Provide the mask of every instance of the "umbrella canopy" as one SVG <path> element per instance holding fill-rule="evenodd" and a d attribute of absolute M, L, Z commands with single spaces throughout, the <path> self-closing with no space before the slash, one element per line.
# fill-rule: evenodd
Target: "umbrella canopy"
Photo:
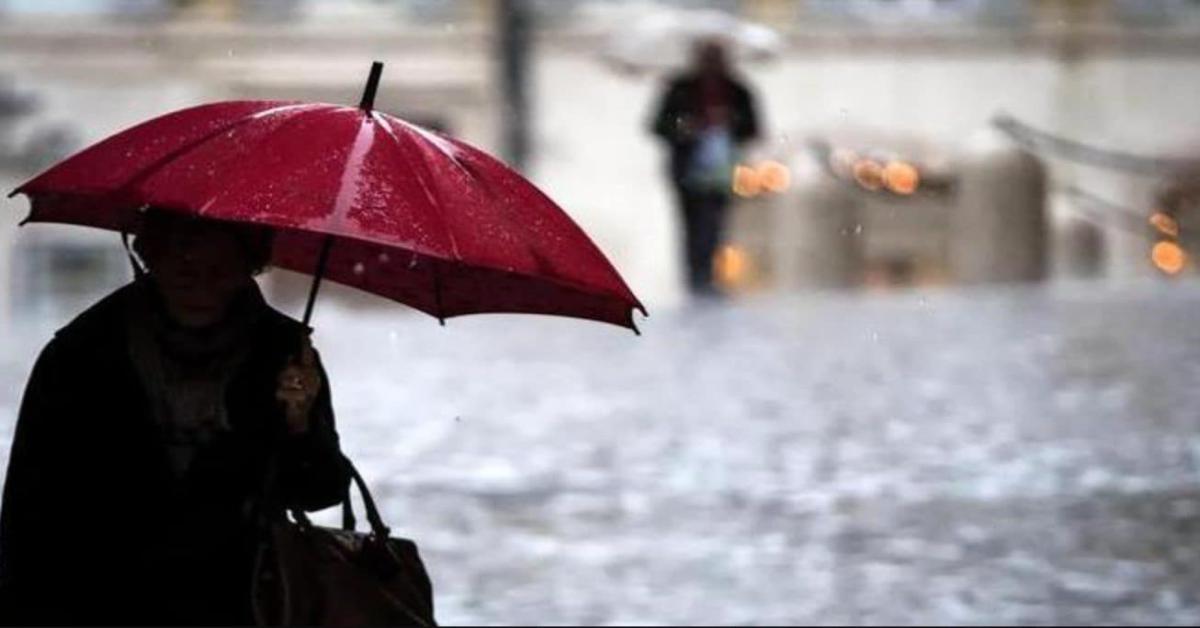
<path fill-rule="evenodd" d="M 603 51 L 604 58 L 621 69 L 634 72 L 660 72 L 685 68 L 692 57 L 693 47 L 697 41 L 715 39 L 724 44 L 731 58 L 738 61 L 757 61 L 776 57 L 783 48 L 783 39 L 777 31 L 766 26 L 746 21 L 723 11 L 708 9 L 671 9 L 657 6 L 651 7 L 635 5 L 622 12 L 619 7 L 611 7 L 608 15 L 600 8 L 599 22 L 611 21 L 611 31 Z"/>
<path fill-rule="evenodd" d="M 635 329 L 631 310 L 645 310 L 600 250 L 565 212 L 529 182 L 494 158 L 467 144 L 372 109 L 379 67 L 375 68 L 361 106 L 267 101 L 220 102 L 177 111 L 125 130 L 67 159 L 14 190 L 31 198 L 30 221 L 78 224 L 124 232 L 136 230 L 142 208 L 163 207 L 206 218 L 264 225 L 277 231 L 271 265 L 308 273 L 404 303 L 440 319 L 475 313 L 529 313 L 567 316 L 607 322 Z"/>

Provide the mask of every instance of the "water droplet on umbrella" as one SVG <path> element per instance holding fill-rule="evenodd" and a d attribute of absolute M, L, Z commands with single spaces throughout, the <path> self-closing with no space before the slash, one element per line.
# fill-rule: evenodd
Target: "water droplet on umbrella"
<path fill-rule="evenodd" d="M 360 262 L 354 265 L 353 269 L 353 273 L 360 276 L 364 274 L 365 270 L 365 266 Z"/>
<path fill-rule="evenodd" d="M 381 253 L 378 258 L 379 259 L 379 263 L 384 264 L 389 263 L 390 259 L 389 255 L 386 253 Z"/>

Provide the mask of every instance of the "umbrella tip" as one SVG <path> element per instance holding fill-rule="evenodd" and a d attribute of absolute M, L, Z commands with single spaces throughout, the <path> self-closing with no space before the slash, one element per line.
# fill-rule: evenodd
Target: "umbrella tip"
<path fill-rule="evenodd" d="M 625 326 L 634 332 L 638 336 L 642 336 L 642 333 L 637 324 L 634 314 L 634 309 L 641 311 L 644 317 L 648 317 L 644 308 L 641 304 L 637 304 L 636 306 L 628 311 L 628 315 Z"/>
<path fill-rule="evenodd" d="M 359 107 L 362 110 L 368 112 L 372 111 L 384 64 L 380 61 L 374 61 L 371 68 L 369 76 Z"/>

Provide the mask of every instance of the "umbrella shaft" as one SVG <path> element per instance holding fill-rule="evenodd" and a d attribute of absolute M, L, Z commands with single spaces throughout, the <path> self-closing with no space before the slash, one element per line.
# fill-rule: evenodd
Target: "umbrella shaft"
<path fill-rule="evenodd" d="M 315 303 L 326 267 L 328 259 L 334 240 L 333 236 L 326 236 L 322 245 L 312 283 L 303 318 L 303 325 L 309 326 Z"/>

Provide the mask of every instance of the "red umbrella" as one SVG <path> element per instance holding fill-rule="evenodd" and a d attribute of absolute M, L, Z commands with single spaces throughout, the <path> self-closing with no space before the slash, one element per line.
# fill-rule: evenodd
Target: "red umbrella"
<path fill-rule="evenodd" d="M 167 114 L 110 137 L 59 163 L 15 190 L 31 198 L 30 221 L 78 224 L 128 233 L 136 228 L 142 208 L 155 205 L 213 219 L 261 224 L 277 230 L 272 265 L 315 275 L 305 318 L 308 322 L 321 277 L 405 303 L 440 319 L 475 313 L 530 313 L 568 316 L 607 322 L 635 329 L 632 311 L 643 307 L 599 249 L 559 207 L 523 177 L 475 147 L 372 109 L 382 64 L 374 64 L 360 107 L 273 101 L 235 101 L 204 105 Z"/>

